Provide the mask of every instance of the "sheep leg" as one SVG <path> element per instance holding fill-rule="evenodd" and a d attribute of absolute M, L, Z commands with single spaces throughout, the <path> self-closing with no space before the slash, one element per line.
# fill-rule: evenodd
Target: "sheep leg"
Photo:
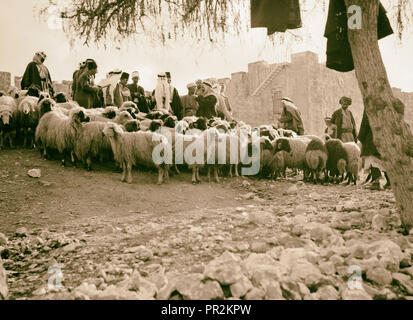
<path fill-rule="evenodd" d="M 127 169 L 127 183 L 131 184 L 133 182 L 132 175 L 131 170 L 132 172 L 132 165 L 133 164 L 129 163 L 126 165 Z"/>
<path fill-rule="evenodd" d="M 157 184 L 160 185 L 162 184 L 163 180 L 163 176 L 164 172 L 163 174 L 164 169 L 160 167 L 158 169 L 158 179 Z"/>
<path fill-rule="evenodd" d="M 165 181 L 168 182 L 169 180 L 169 167 L 168 166 L 164 169 L 165 177 Z"/>
<path fill-rule="evenodd" d="M 234 165 L 230 164 L 229 171 L 229 177 L 232 178 L 233 177 L 232 172 L 233 166 Z"/>
<path fill-rule="evenodd" d="M 209 184 L 211 182 L 210 173 L 211 168 L 212 167 L 208 166 L 208 172 L 207 175 Z"/>
<path fill-rule="evenodd" d="M 238 177 L 239 177 L 238 168 L 238 164 L 235 164 L 234 166 L 235 176 Z"/>
<path fill-rule="evenodd" d="M 4 133 L 0 132 L 0 149 L 4 148 L 3 147 L 3 134 Z"/>
<path fill-rule="evenodd" d="M 214 176 L 217 183 L 221 182 L 220 181 L 218 174 L 218 169 L 215 165 L 214 167 Z"/>
<path fill-rule="evenodd" d="M 127 167 L 125 163 L 122 163 L 121 165 L 122 171 L 122 175 L 121 182 L 126 182 L 126 173 Z"/>
<path fill-rule="evenodd" d="M 194 167 L 192 169 L 192 184 L 197 184 L 197 180 L 196 173 L 197 169 L 198 168 Z"/>
<path fill-rule="evenodd" d="M 88 171 L 92 171 L 92 161 L 90 156 L 88 156 L 86 160 L 87 168 Z"/>
<path fill-rule="evenodd" d="M 199 174 L 199 167 L 196 167 L 196 181 L 199 183 L 201 183 L 201 180 Z"/>
<path fill-rule="evenodd" d="M 177 175 L 180 175 L 180 172 L 176 164 L 174 166 L 175 172 L 176 170 Z"/>

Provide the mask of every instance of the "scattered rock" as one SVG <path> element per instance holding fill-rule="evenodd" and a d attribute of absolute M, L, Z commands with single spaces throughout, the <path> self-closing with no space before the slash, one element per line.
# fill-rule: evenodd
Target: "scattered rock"
<path fill-rule="evenodd" d="M 337 300 L 340 298 L 339 293 L 333 286 L 329 285 L 328 286 L 324 286 L 318 289 L 316 293 L 314 294 L 316 299 L 319 300 Z"/>
<path fill-rule="evenodd" d="M 15 234 L 18 236 L 27 236 L 28 232 L 26 228 L 24 227 L 20 227 L 16 229 Z"/>
<path fill-rule="evenodd" d="M 205 278 L 216 280 L 223 285 L 230 285 L 235 283 L 242 278 L 243 275 L 240 264 L 240 259 L 230 252 L 227 251 L 219 257 L 211 261 L 205 268 L 204 274 Z"/>
<path fill-rule="evenodd" d="M 326 280 L 317 267 L 311 263 L 304 260 L 301 260 L 292 266 L 291 272 L 290 276 L 292 280 L 302 282 L 309 288 L 316 288 L 326 283 Z"/>
<path fill-rule="evenodd" d="M 345 288 L 342 293 L 341 295 L 343 300 L 372 300 L 372 297 L 363 289 L 353 289 Z"/>
<path fill-rule="evenodd" d="M 39 169 L 32 169 L 27 172 L 27 173 L 29 177 L 36 178 L 40 178 L 41 176 L 41 170 Z"/>
<path fill-rule="evenodd" d="M 297 186 L 296 185 L 292 185 L 294 186 L 289 187 L 286 192 L 286 193 L 292 195 L 290 194 L 294 194 L 298 193 L 298 189 L 299 190 Z"/>
<path fill-rule="evenodd" d="M 413 281 L 409 275 L 407 275 L 400 273 L 395 273 L 391 276 L 393 276 L 393 283 L 397 285 L 405 292 L 409 295 L 413 295 Z"/>
<path fill-rule="evenodd" d="M 247 293 L 245 297 L 245 300 L 263 300 L 266 294 L 264 290 L 259 288 L 254 287 L 254 288 Z"/>
<path fill-rule="evenodd" d="M 240 298 L 244 297 L 249 291 L 253 289 L 253 286 L 251 282 L 247 277 L 243 275 L 239 280 L 230 286 L 230 289 L 233 297 Z"/>
<path fill-rule="evenodd" d="M 378 258 L 381 263 L 385 266 L 385 268 L 393 272 L 397 272 L 399 269 L 400 261 L 404 258 L 400 248 L 397 244 L 390 240 L 386 239 L 387 240 L 382 240 L 376 241 L 370 244 L 367 251 L 368 251 L 369 256 L 373 256 Z"/>
<path fill-rule="evenodd" d="M 279 282 L 275 281 L 270 281 L 265 285 L 264 290 L 265 288 L 265 296 L 266 300 L 285 300 L 283 296 L 282 290 Z"/>
<path fill-rule="evenodd" d="M 68 245 L 63 247 L 63 251 L 67 252 L 71 252 L 74 251 L 80 247 L 82 247 L 82 244 L 80 243 L 72 243 Z"/>
<path fill-rule="evenodd" d="M 250 247 L 252 252 L 259 253 L 264 253 L 271 249 L 270 248 L 270 247 L 267 243 L 263 242 L 253 242 Z"/>
<path fill-rule="evenodd" d="M 366 278 L 380 285 L 389 285 L 392 281 L 392 276 L 391 272 L 382 267 L 376 267 L 372 266 L 367 270 L 366 274 Z"/>
<path fill-rule="evenodd" d="M 386 230 L 388 225 L 386 219 L 386 218 L 379 214 L 378 214 L 373 217 L 371 225 L 373 230 L 379 231 Z"/>
<path fill-rule="evenodd" d="M 335 274 L 335 266 L 333 262 L 329 261 L 327 261 L 319 264 L 319 268 L 322 273 L 326 275 L 331 275 Z"/>

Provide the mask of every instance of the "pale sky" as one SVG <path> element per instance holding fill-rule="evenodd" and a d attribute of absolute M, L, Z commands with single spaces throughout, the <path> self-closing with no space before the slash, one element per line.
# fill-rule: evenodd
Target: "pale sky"
<path fill-rule="evenodd" d="M 71 80 L 72 74 L 79 62 L 89 58 L 95 58 L 99 67 L 98 80 L 105 77 L 106 73 L 116 67 L 128 72 L 139 71 L 141 75 L 141 85 L 147 90 L 151 90 L 155 87 L 157 74 L 162 71 L 171 71 L 173 83 L 181 94 L 186 94 L 186 84 L 200 78 L 216 77 L 214 78 L 230 77 L 232 72 L 247 71 L 248 63 L 264 59 L 270 63 L 288 61 L 291 53 L 309 50 L 318 53 L 320 62 L 326 62 L 325 52 L 326 40 L 323 36 L 326 19 L 326 13 L 318 6 L 318 10 L 310 10 L 311 14 L 306 13 L 307 7 L 302 7 L 303 27 L 292 32 L 302 36 L 303 41 L 299 42 L 286 41 L 283 45 L 273 45 L 268 41 L 265 29 L 254 29 L 240 37 L 231 37 L 224 43 L 212 48 L 202 45 L 195 46 L 191 41 L 179 42 L 168 48 L 152 47 L 146 40 L 124 42 L 119 50 L 107 42 L 107 50 L 93 46 L 87 47 L 77 44 L 71 47 L 63 31 L 50 29 L 46 19 L 40 21 L 33 13 L 34 5 L 42 0 L 0 0 L 0 26 L 0 71 L 9 71 L 13 76 L 21 76 L 36 51 L 45 51 L 48 56 L 45 64 L 49 69 L 53 80 Z M 402 44 L 394 34 L 380 41 L 380 47 L 391 85 L 413 93 L 413 32 L 408 30 Z M 308 7 L 315 0 L 307 0 Z M 395 30 L 395 21 L 390 20 Z M 388 1 L 382 1 L 385 8 Z"/>

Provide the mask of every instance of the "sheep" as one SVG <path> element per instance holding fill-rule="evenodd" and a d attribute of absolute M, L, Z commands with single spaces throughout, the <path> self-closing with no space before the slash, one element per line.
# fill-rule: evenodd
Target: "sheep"
<path fill-rule="evenodd" d="M 342 141 L 338 139 L 328 139 L 325 144 L 327 151 L 328 157 L 327 161 L 326 168 L 325 180 L 327 181 L 330 174 L 334 180 L 337 184 L 341 181 L 340 177 L 342 177 L 346 169 L 348 161 L 348 157 Z"/>
<path fill-rule="evenodd" d="M 126 111 L 122 111 L 117 115 L 113 121 L 114 122 L 120 125 L 125 125 L 127 121 L 133 120 L 132 116 Z"/>
<path fill-rule="evenodd" d="M 266 177 L 270 176 L 270 178 L 273 178 L 276 170 L 275 156 L 277 154 L 272 151 L 274 151 L 275 141 L 273 145 L 273 143 L 269 138 L 265 136 L 261 136 L 260 139 L 260 172 L 261 176 Z"/>
<path fill-rule="evenodd" d="M 105 118 L 112 119 L 114 119 L 118 114 L 119 113 L 119 109 L 117 107 L 113 106 L 109 106 L 105 108 L 102 114 Z"/>
<path fill-rule="evenodd" d="M 292 169 L 297 169 L 306 170 L 307 168 L 305 156 L 307 147 L 307 143 L 303 139 L 287 138 L 280 138 L 275 140 L 274 154 L 281 151 L 285 151 L 284 155 L 283 155 L 285 167 Z"/>
<path fill-rule="evenodd" d="M 16 101 L 12 97 L 8 96 L 1 96 L 0 99 L 0 148 L 3 148 L 4 144 L 4 140 L 8 140 L 11 149 L 14 147 L 14 143 L 16 136 L 16 128 L 17 130 L 16 122 L 16 118 L 15 116 L 17 109 Z"/>
<path fill-rule="evenodd" d="M 73 148 L 76 158 L 86 165 L 88 170 L 91 171 L 92 169 L 92 160 L 98 158 L 102 164 L 104 159 L 113 159 L 113 154 L 112 150 L 111 145 L 108 138 L 103 135 L 103 130 L 106 126 L 107 122 L 92 121 L 92 122 L 84 123 L 78 131 L 77 139 L 74 142 L 74 146 Z"/>
<path fill-rule="evenodd" d="M 140 122 L 138 120 L 134 119 L 126 122 L 124 126 L 126 131 L 129 132 L 136 132 L 140 130 Z"/>
<path fill-rule="evenodd" d="M 135 119 L 136 117 L 135 113 L 138 112 L 139 112 L 139 110 L 137 106 L 134 102 L 130 101 L 127 101 L 122 104 L 123 105 L 119 108 L 119 112 L 126 111 Z"/>
<path fill-rule="evenodd" d="M 35 137 L 36 145 L 47 159 L 49 150 L 57 150 L 62 157 L 62 164 L 65 165 L 65 154 L 70 153 L 73 164 L 75 161 L 73 151 L 74 142 L 76 141 L 78 131 L 81 127 L 83 122 L 90 120 L 86 117 L 82 108 L 71 110 L 69 117 L 57 111 L 52 111 L 45 114 L 42 116 L 36 129 Z"/>
<path fill-rule="evenodd" d="M 56 103 L 64 103 L 69 102 L 69 100 L 66 94 L 62 92 L 57 93 L 54 97 L 54 101 L 55 99 Z"/>
<path fill-rule="evenodd" d="M 356 186 L 359 175 L 360 168 L 361 166 L 360 151 L 360 147 L 354 142 L 346 142 L 348 143 L 344 143 L 344 150 L 345 148 L 347 154 L 348 160 L 346 168 L 347 174 L 346 178 L 347 180 L 347 184 L 350 184 L 352 181 Z"/>
<path fill-rule="evenodd" d="M 164 176 L 168 180 L 168 174 L 169 164 L 164 162 L 160 163 L 155 163 L 153 157 L 154 150 L 161 144 L 164 152 L 170 148 L 171 148 L 169 144 L 163 136 L 152 132 L 124 132 L 119 125 L 112 123 L 108 123 L 102 132 L 109 139 L 116 162 L 120 164 L 123 170 L 121 181 L 129 183 L 133 181 L 131 172 L 133 165 L 140 164 L 151 167 L 155 167 L 158 171 L 158 185 L 162 184 Z"/>
<path fill-rule="evenodd" d="M 322 139 L 316 137 L 310 141 L 307 147 L 305 156 L 306 160 L 306 164 L 308 169 L 311 173 L 312 179 L 315 185 L 317 181 L 321 181 L 320 174 L 325 170 L 328 156 L 327 151 L 325 144 Z"/>
<path fill-rule="evenodd" d="M 298 136 L 294 131 L 290 130 L 282 129 L 281 128 L 277 130 L 280 137 L 285 137 L 296 138 Z"/>

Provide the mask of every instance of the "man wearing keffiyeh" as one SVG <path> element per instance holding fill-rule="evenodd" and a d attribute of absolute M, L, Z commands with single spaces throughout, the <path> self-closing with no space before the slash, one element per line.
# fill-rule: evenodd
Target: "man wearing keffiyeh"
<path fill-rule="evenodd" d="M 54 95 L 54 91 L 52 86 L 52 82 L 48 68 L 43 64 L 47 56 L 44 52 L 38 52 L 33 56 L 33 61 L 29 63 L 26 69 L 21 82 L 21 86 L 22 90 L 27 90 L 30 88 L 35 88 L 41 91 L 48 92 L 52 96 Z"/>

